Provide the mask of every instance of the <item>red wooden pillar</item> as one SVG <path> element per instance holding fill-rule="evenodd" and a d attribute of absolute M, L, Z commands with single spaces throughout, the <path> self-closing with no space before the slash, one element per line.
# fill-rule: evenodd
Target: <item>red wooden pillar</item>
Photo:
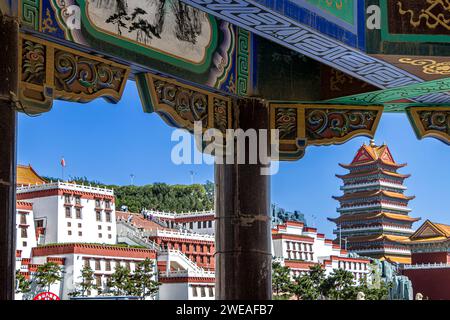
<path fill-rule="evenodd" d="M 15 192 L 16 180 L 16 158 L 17 114 L 13 102 L 15 99 L 13 95 L 18 93 L 18 25 L 17 21 L 4 15 L 0 20 L 0 46 L 2 49 L 2 56 L 0 60 L 0 300 L 13 300 L 15 288 L 15 258 L 16 208 Z"/>

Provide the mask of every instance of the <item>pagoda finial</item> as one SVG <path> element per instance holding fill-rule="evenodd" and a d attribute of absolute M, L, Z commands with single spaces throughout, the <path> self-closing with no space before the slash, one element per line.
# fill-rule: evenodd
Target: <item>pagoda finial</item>
<path fill-rule="evenodd" d="M 370 145 L 371 147 L 375 147 L 375 140 L 373 139 L 370 140 Z"/>

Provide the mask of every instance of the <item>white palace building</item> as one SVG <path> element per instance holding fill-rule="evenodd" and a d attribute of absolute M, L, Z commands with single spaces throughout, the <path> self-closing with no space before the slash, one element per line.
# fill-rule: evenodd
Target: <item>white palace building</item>
<path fill-rule="evenodd" d="M 136 263 L 148 258 L 154 262 L 156 278 L 162 284 L 155 299 L 172 300 L 209 300 L 215 297 L 214 224 L 214 212 L 167 213 L 148 210 L 139 214 L 120 211 L 116 211 L 114 190 L 63 182 L 46 182 L 29 166 L 18 166 L 17 203 L 17 235 L 16 268 L 27 278 L 32 278 L 39 265 L 52 261 L 60 265 L 63 270 L 63 280 L 50 287 L 51 291 L 64 299 L 70 299 L 69 295 L 79 282 L 83 266 L 89 264 L 94 273 L 96 285 L 102 288 L 103 294 L 108 292 L 107 281 L 118 265 L 125 266 L 133 272 Z M 272 228 L 272 252 L 275 260 L 290 268 L 293 276 L 308 271 L 310 266 L 320 264 L 329 274 L 334 269 L 341 268 L 353 272 L 356 281 L 369 274 L 368 259 L 351 257 L 314 228 L 310 228 L 299 222 L 288 222 Z M 94 297 L 99 294 L 94 289 L 89 295 Z M 17 294 L 17 299 L 30 298 Z"/>

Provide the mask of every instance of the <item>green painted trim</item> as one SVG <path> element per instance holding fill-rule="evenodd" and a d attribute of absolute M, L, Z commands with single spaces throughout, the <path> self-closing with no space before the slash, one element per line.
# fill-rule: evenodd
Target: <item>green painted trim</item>
<path fill-rule="evenodd" d="M 380 104 L 403 99 L 408 99 L 417 97 L 423 95 L 434 93 L 446 92 L 450 91 L 450 78 L 443 78 L 445 79 L 440 79 L 406 86 L 382 90 L 338 98 L 327 100 L 326 103 L 360 104 Z"/>
<path fill-rule="evenodd" d="M 205 73 L 210 67 L 213 54 L 218 44 L 218 29 L 216 21 L 214 17 L 209 14 L 208 17 L 211 24 L 212 36 L 210 44 L 205 53 L 205 60 L 203 63 L 199 64 L 190 63 L 182 60 L 154 50 L 135 43 L 118 38 L 118 37 L 101 32 L 91 24 L 86 12 L 87 9 L 85 0 L 76 0 L 81 9 L 81 13 L 82 25 L 90 35 L 97 39 L 99 39 L 108 43 L 116 45 L 123 49 L 135 54 L 138 53 L 148 57 L 160 60 L 195 73 Z"/>
<path fill-rule="evenodd" d="M 450 43 L 450 36 L 442 35 L 422 35 L 400 34 L 392 34 L 388 32 L 388 24 L 387 0 L 381 0 L 380 3 L 382 24 L 381 31 L 381 36 L 383 41 L 396 42 L 439 42 Z"/>
<path fill-rule="evenodd" d="M 136 84 L 140 98 L 143 110 L 146 113 L 153 113 L 154 109 L 151 97 L 149 90 L 150 90 L 145 73 L 139 73 L 141 74 L 137 74 L 135 78 Z"/>
<path fill-rule="evenodd" d="M 335 3 L 333 0 L 331 6 L 324 4 L 325 0 L 306 0 L 309 4 L 314 6 L 326 12 L 331 15 L 335 16 L 335 17 L 352 25 L 354 25 L 355 21 L 354 11 L 354 0 L 343 0 L 343 6 L 341 10 L 340 10 L 335 7 Z"/>
<path fill-rule="evenodd" d="M 236 93 L 240 96 L 247 96 L 249 92 L 250 88 L 251 64 L 250 65 L 251 57 L 251 50 L 252 52 L 250 37 L 251 39 L 251 34 L 246 30 L 237 26 L 237 35 L 236 60 Z M 247 71 L 244 71 L 242 67 L 241 61 L 244 61 L 247 67 Z M 241 41 L 244 41 L 246 43 L 245 47 L 241 46 Z M 241 82 L 245 82 L 245 88 L 241 87 Z M 247 48 L 246 51 L 242 49 Z"/>
<path fill-rule="evenodd" d="M 21 15 L 20 19 L 22 24 L 37 31 L 40 31 L 41 22 L 42 6 L 42 1 L 38 0 L 21 0 L 20 7 L 20 11 Z"/>
<path fill-rule="evenodd" d="M 421 140 L 423 137 L 420 135 L 420 131 L 416 124 L 412 115 L 408 107 L 405 111 L 407 115 L 409 121 L 417 138 L 417 139 Z"/>

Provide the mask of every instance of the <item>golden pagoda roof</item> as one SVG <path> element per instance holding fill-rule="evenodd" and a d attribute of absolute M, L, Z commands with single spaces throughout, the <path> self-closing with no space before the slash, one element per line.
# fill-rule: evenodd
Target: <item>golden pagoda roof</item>
<path fill-rule="evenodd" d="M 390 219 L 403 221 L 414 222 L 418 221 L 422 218 L 414 218 L 407 215 L 402 214 L 398 214 L 383 212 L 374 212 L 376 213 L 356 214 L 348 214 L 342 215 L 336 218 L 328 218 L 330 221 L 337 222 L 351 221 L 364 219 L 365 220 L 371 220 L 382 217 L 385 217 Z"/>
<path fill-rule="evenodd" d="M 382 190 L 373 190 L 372 191 L 368 191 L 349 193 L 342 195 L 344 196 L 334 197 L 336 196 L 332 197 L 337 200 L 344 200 L 357 198 L 370 197 L 382 194 L 388 197 L 406 200 L 411 200 L 415 198 L 414 196 L 405 196 L 404 194 Z"/>
<path fill-rule="evenodd" d="M 408 174 L 401 174 L 394 172 L 389 171 L 381 169 L 374 169 L 376 170 L 360 172 L 356 173 L 350 173 L 343 175 L 338 175 L 337 173 L 336 177 L 341 178 L 351 178 L 356 177 L 367 176 L 373 174 L 381 173 L 386 175 L 401 178 L 407 178 L 411 176 Z"/>
<path fill-rule="evenodd" d="M 373 163 L 382 163 L 391 166 L 399 168 L 407 165 L 405 164 L 397 164 L 393 158 L 391 152 L 386 144 L 379 146 L 375 145 L 374 141 L 372 139 L 369 145 L 363 144 L 358 151 L 356 155 L 350 164 L 341 164 L 339 165 L 345 168 L 350 168 L 359 166 L 364 165 L 369 165 Z"/>
<path fill-rule="evenodd" d="M 415 233 L 411 235 L 409 239 L 411 243 L 424 242 L 433 242 L 446 241 L 450 239 L 450 226 L 445 224 L 431 222 L 430 220 L 426 220 L 416 231 Z"/>
<path fill-rule="evenodd" d="M 40 184 L 42 184 L 46 182 L 43 178 L 39 176 L 31 166 L 31 165 L 26 166 L 24 165 L 18 165 L 17 168 L 17 179 L 16 184 L 19 185 Z"/>
<path fill-rule="evenodd" d="M 448 239 L 450 236 L 450 226 L 445 224 L 438 223 L 434 223 L 434 224 L 439 230 L 443 231 L 443 232 Z"/>
<path fill-rule="evenodd" d="M 385 240 L 394 242 L 403 243 L 409 242 L 409 237 L 407 236 L 400 236 L 384 234 L 374 234 L 376 235 L 359 236 L 349 237 L 347 238 L 349 242 L 370 242 L 374 241 Z"/>

